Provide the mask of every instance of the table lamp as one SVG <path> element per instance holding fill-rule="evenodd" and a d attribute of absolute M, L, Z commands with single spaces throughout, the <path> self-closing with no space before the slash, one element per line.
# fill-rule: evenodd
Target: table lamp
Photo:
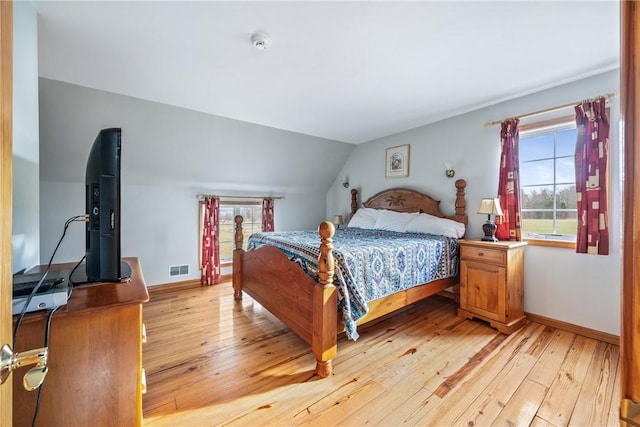
<path fill-rule="evenodd" d="M 480 240 L 485 241 L 497 242 L 499 240 L 495 237 L 496 227 L 495 223 L 491 219 L 491 215 L 503 215 L 503 212 L 500 206 L 499 199 L 497 198 L 483 198 L 477 213 L 480 214 L 487 214 L 488 217 L 486 223 L 483 224 L 482 229 L 483 227 L 484 237 Z"/>
<path fill-rule="evenodd" d="M 342 215 L 335 215 L 334 218 L 333 223 L 336 224 L 336 225 L 339 230 L 340 225 L 344 224 L 343 217 Z"/>

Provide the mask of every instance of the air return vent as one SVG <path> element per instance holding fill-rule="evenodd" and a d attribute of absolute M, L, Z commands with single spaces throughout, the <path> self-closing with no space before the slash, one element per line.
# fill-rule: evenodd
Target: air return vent
<path fill-rule="evenodd" d="M 189 267 L 188 263 L 183 265 L 177 265 L 169 266 L 169 270 L 170 276 L 179 276 L 188 275 L 189 273 Z"/>

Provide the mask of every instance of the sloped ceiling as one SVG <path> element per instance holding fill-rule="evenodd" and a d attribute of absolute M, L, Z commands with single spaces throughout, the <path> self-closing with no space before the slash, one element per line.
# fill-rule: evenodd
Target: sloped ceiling
<path fill-rule="evenodd" d="M 268 126 L 349 143 L 362 143 L 488 105 L 619 67 L 619 6 L 617 1 L 591 2 L 487 2 L 483 1 L 463 2 L 177 2 L 153 1 L 68 2 L 46 1 L 34 3 L 39 15 L 39 74 L 43 77 Z M 258 51 L 251 45 L 250 36 L 258 30 L 269 34 L 273 42 L 268 50 Z"/>

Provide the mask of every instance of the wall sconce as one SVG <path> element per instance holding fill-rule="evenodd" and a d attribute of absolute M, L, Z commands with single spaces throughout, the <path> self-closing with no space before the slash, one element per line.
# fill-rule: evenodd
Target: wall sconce
<path fill-rule="evenodd" d="M 343 217 L 342 215 L 335 215 L 334 218 L 333 223 L 336 224 L 337 228 L 338 230 L 340 226 L 340 225 L 344 224 Z"/>
<path fill-rule="evenodd" d="M 445 169 L 445 173 L 448 178 L 452 178 L 455 176 L 455 172 L 450 162 L 444 162 Z"/>
<path fill-rule="evenodd" d="M 497 242 L 498 240 L 495 236 L 495 232 L 497 227 L 493 221 L 491 221 L 491 215 L 504 215 L 500 205 L 498 198 L 483 198 L 477 213 L 480 214 L 487 214 L 488 218 L 486 222 L 482 227 L 485 236 L 480 240 L 485 241 Z"/>
<path fill-rule="evenodd" d="M 349 188 L 349 180 L 347 176 L 345 176 L 343 180 L 342 184 L 344 188 Z"/>

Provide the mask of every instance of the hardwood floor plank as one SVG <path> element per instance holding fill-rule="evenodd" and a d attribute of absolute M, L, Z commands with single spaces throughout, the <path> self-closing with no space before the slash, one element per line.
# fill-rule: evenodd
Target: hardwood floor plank
<path fill-rule="evenodd" d="M 451 425 L 472 425 L 476 426 L 491 425 L 492 423 L 506 405 L 535 364 L 538 359 L 525 353 L 521 353 L 508 364 L 487 386 L 483 391 L 469 406 Z"/>
<path fill-rule="evenodd" d="M 307 417 L 303 420 L 296 420 L 294 417 L 294 424 L 303 426 L 307 425 L 312 426 L 316 425 L 319 426 L 344 425 L 343 420 L 353 413 L 360 411 L 363 405 L 367 402 L 374 400 L 380 401 L 381 397 L 390 391 L 382 387 L 377 382 L 373 381 L 367 383 L 360 387 L 352 393 L 334 402 L 334 404 L 320 411 L 316 411 L 312 417 Z"/>
<path fill-rule="evenodd" d="M 583 384 L 569 423 L 570 426 L 602 426 L 607 425 L 608 421 L 619 357 L 618 350 L 618 346 L 614 346 L 602 342 L 598 342 L 590 365 L 587 371 L 587 375 Z"/>
<path fill-rule="evenodd" d="M 618 363 L 618 367 L 615 374 L 615 379 L 613 389 L 613 393 L 610 406 L 608 419 L 606 425 L 609 426 L 620 426 L 620 413 L 621 389 L 621 383 L 620 385 L 621 377 L 620 360 L 620 356 L 618 356 Z M 620 350 L 619 346 L 614 346 L 617 350 L 619 355 Z"/>
<path fill-rule="evenodd" d="M 520 385 L 517 390 L 501 411 L 492 424 L 496 426 L 527 426 L 531 424 L 539 407 L 541 404 L 548 390 L 545 386 L 529 379 L 525 379 Z"/>
<path fill-rule="evenodd" d="M 539 417 L 535 417 L 531 424 L 530 423 L 530 427 L 556 427 L 555 425 Z"/>
<path fill-rule="evenodd" d="M 473 355 L 464 366 L 448 378 L 435 390 L 434 394 L 439 397 L 443 398 L 464 379 L 478 366 L 499 346 L 504 342 L 507 336 L 503 334 L 500 334 L 495 337 L 479 352 Z"/>
<path fill-rule="evenodd" d="M 527 353 L 537 358 L 539 358 L 545 351 L 551 341 L 555 335 L 556 329 L 552 328 L 546 325 L 543 332 L 536 341 L 532 343 Z"/>
<path fill-rule="evenodd" d="M 487 387 L 496 376 L 509 364 L 520 354 L 523 349 L 527 350 L 527 342 L 536 340 L 537 336 L 542 330 L 535 324 L 528 325 L 508 336 L 501 346 L 496 349 L 495 353 L 478 365 L 472 375 L 447 394 L 446 398 L 441 400 L 429 399 L 429 404 L 425 404 L 408 418 L 403 421 L 408 424 L 423 425 L 451 425 Z M 392 419 L 387 419 L 386 422 L 392 422 Z"/>
<path fill-rule="evenodd" d="M 568 425 L 570 419 L 578 399 L 581 387 L 594 354 L 597 342 L 595 340 L 577 336 L 553 382 L 537 414 L 540 417 L 552 423 L 557 426 L 564 426 Z"/>
<path fill-rule="evenodd" d="M 333 375 L 321 380 L 314 374 L 315 362 L 310 347 L 261 306 L 245 296 L 242 302 L 234 302 L 230 282 L 213 287 L 182 288 L 174 292 L 153 293 L 143 312 L 149 342 L 143 346 L 143 363 L 147 373 L 148 392 L 143 398 L 144 424 L 148 426 L 260 425 L 444 425 L 473 423 L 477 425 L 552 425 L 549 421 L 561 423 L 545 412 L 554 409 L 568 414 L 572 424 L 602 420 L 611 425 L 616 424 L 619 393 L 618 347 L 587 340 L 569 333 L 532 323 L 508 336 L 501 334 L 484 323 L 457 318 L 455 301 L 435 296 L 360 328 L 361 338 L 353 343 L 340 334 Z M 557 379 L 567 374 L 577 379 L 574 386 Z M 542 405 L 549 399 L 561 401 L 556 406 Z M 579 417 L 577 411 L 596 406 Z"/>
<path fill-rule="evenodd" d="M 380 373 L 376 372 L 372 376 L 389 390 L 389 394 L 385 399 L 385 405 L 381 405 L 377 400 L 372 401 L 363 406 L 361 411 L 351 415 L 344 420 L 347 425 L 359 425 L 379 423 L 385 417 L 394 412 L 399 407 L 406 403 L 409 396 L 404 393 L 394 393 L 394 390 L 423 390 L 428 388 L 431 393 L 447 376 L 460 369 L 465 363 L 468 357 L 465 351 L 472 349 L 479 352 L 496 333 L 491 329 L 479 323 L 471 326 L 465 323 L 459 325 L 448 334 L 439 337 L 430 342 L 425 348 L 418 348 L 417 352 L 405 358 L 402 364 Z"/>
<path fill-rule="evenodd" d="M 532 370 L 528 378 L 545 386 L 550 387 L 567 355 L 576 337 L 574 334 L 564 331 L 556 330 L 553 335 L 549 343 L 543 353 L 541 354 L 537 363 Z"/>

